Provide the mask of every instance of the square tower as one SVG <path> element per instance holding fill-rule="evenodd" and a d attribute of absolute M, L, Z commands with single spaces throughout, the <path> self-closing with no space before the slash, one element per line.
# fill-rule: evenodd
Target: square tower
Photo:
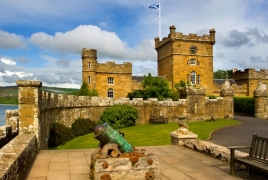
<path fill-rule="evenodd" d="M 170 34 L 161 41 L 157 37 L 155 40 L 155 48 L 157 52 L 158 56 L 157 64 L 158 66 L 158 76 L 164 76 L 171 84 L 172 88 L 174 88 L 175 84 L 180 82 L 181 80 L 191 85 L 199 87 L 206 87 L 207 91 L 207 94 L 213 94 L 214 85 L 213 80 L 213 46 L 215 43 L 215 35 L 216 31 L 213 29 L 210 30 L 210 35 L 197 36 L 197 34 L 184 35 L 181 33 L 175 31 L 177 27 L 173 26 L 170 26 Z"/>
<path fill-rule="evenodd" d="M 82 50 L 82 81 L 86 81 L 91 89 L 95 89 L 100 97 L 106 97 L 118 99 L 119 98 L 125 98 L 130 91 L 131 93 L 132 87 L 132 62 L 125 62 L 122 64 L 115 64 L 115 62 L 97 63 L 97 50 L 84 48 Z"/>

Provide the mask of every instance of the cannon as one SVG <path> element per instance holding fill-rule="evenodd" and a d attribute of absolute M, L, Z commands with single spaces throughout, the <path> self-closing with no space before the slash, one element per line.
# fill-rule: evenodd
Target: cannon
<path fill-rule="evenodd" d="M 93 137 L 101 142 L 100 149 L 101 147 L 104 151 L 108 151 L 106 152 L 102 152 L 102 155 L 107 155 L 110 148 L 108 147 L 113 147 L 112 149 L 117 155 L 116 148 L 112 144 L 116 144 L 120 153 L 118 154 L 125 153 L 129 153 L 133 151 L 133 148 L 131 144 L 129 144 L 120 132 L 116 131 L 112 128 L 106 123 L 102 124 L 100 124 L 95 127 L 94 130 L 95 136 Z M 105 146 L 106 144 L 106 148 Z"/>

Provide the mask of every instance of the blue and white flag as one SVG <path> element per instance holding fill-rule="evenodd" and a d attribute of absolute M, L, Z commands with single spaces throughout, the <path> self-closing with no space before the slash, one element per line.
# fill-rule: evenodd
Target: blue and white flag
<path fill-rule="evenodd" d="M 160 8 L 160 4 L 158 3 L 159 4 L 154 4 L 150 6 L 149 7 L 149 8 L 154 9 L 159 9 Z"/>

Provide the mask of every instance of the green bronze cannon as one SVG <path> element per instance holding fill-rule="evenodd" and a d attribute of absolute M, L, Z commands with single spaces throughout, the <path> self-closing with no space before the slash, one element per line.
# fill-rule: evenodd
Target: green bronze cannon
<path fill-rule="evenodd" d="M 110 127 L 107 123 L 103 123 L 105 124 L 100 124 L 96 126 L 94 130 L 95 134 L 94 138 L 100 141 L 102 147 L 107 144 L 114 143 L 118 145 L 118 148 L 121 153 L 128 153 L 133 151 L 132 145 L 128 143 L 124 137 L 117 131 L 116 131 Z"/>

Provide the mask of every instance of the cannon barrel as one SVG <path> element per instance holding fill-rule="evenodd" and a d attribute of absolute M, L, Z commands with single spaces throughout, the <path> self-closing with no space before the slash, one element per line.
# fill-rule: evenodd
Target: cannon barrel
<path fill-rule="evenodd" d="M 132 152 L 133 150 L 132 145 L 128 143 L 124 137 L 117 131 L 116 131 L 110 127 L 107 123 L 103 123 L 105 124 L 100 124 L 96 126 L 94 130 L 95 134 L 94 138 L 100 141 L 102 144 L 103 145 L 110 143 L 115 143 L 119 145 L 119 150 L 121 153 L 125 153 Z"/>

